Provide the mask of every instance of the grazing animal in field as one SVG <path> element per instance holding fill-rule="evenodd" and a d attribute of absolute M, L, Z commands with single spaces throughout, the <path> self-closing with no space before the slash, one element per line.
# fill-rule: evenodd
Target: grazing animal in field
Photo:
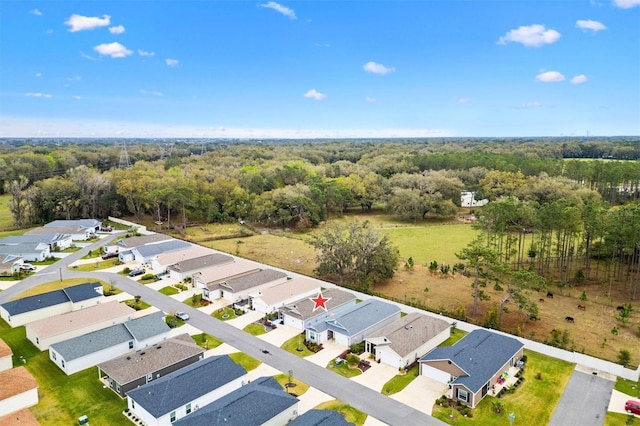
<path fill-rule="evenodd" d="M 624 306 L 617 306 L 616 309 L 618 311 L 623 311 L 625 309 Z"/>
<path fill-rule="evenodd" d="M 547 298 L 552 298 L 554 297 L 553 294 L 554 293 L 548 292 L 547 294 Z"/>
<path fill-rule="evenodd" d="M 528 318 L 533 321 L 537 321 L 538 319 L 539 318 L 535 315 L 532 315 Z"/>
<path fill-rule="evenodd" d="M 586 306 L 584 305 L 579 304 L 578 306 L 577 304 L 577 307 L 579 310 L 586 311 Z"/>
<path fill-rule="evenodd" d="M 540 298 L 539 301 L 539 302 L 543 302 L 546 300 L 544 298 Z"/>
<path fill-rule="evenodd" d="M 573 317 L 569 316 L 566 316 L 565 319 L 565 321 L 572 323 L 574 323 L 575 322 Z"/>

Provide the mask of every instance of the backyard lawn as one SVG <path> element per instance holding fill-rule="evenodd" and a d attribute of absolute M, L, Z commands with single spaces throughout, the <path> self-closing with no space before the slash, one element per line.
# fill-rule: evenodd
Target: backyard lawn
<path fill-rule="evenodd" d="M 640 399 L 640 381 L 633 381 L 625 379 L 618 377 L 614 388 L 619 391 L 628 395 L 635 398 Z M 640 419 L 638 422 L 640 426 Z"/>
<path fill-rule="evenodd" d="M 286 341 L 281 345 L 281 348 L 300 357 L 304 357 L 309 356 L 315 354 L 305 346 L 304 343 L 305 338 L 304 333 L 302 333 Z"/>
<path fill-rule="evenodd" d="M 103 425 L 125 424 L 126 420 L 121 413 L 126 407 L 126 401 L 119 398 L 114 392 L 104 388 L 99 381 L 96 368 L 90 368 L 69 376 L 65 374 L 54 365 L 49 359 L 47 351 L 41 352 L 25 338 L 25 327 L 10 328 L 4 321 L 0 320 L 0 337 L 11 347 L 14 354 L 14 365 L 19 365 L 19 356 L 24 356 L 26 360 L 25 368 L 37 379 L 39 387 L 39 404 L 30 409 L 42 425 L 76 424 L 78 417 L 86 414 L 92 424 Z"/>
<path fill-rule="evenodd" d="M 453 345 L 460 340 L 466 335 L 468 334 L 468 333 L 462 330 L 455 328 L 457 329 L 452 329 L 451 332 L 450 337 L 440 344 L 439 346 L 442 347 L 452 346 Z"/>
<path fill-rule="evenodd" d="M 548 424 L 555 409 L 574 369 L 574 364 L 563 361 L 534 352 L 524 350 L 528 358 L 526 362 L 524 376 L 526 381 L 511 394 L 507 393 L 502 399 L 487 395 L 473 411 L 473 417 L 469 418 L 462 415 L 454 409 L 452 419 L 450 416 L 452 409 L 435 405 L 433 411 L 433 416 L 450 424 L 457 425 L 504 425 L 509 423 L 508 414 L 514 413 L 518 424 L 529 425 L 544 425 Z M 498 401 L 503 405 L 500 415 L 494 412 L 492 403 Z M 539 373 L 541 375 L 539 379 L 535 376 Z"/>

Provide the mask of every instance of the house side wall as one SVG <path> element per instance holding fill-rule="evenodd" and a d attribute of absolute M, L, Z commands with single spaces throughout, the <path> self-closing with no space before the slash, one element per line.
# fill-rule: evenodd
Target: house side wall
<path fill-rule="evenodd" d="M 152 372 L 153 380 L 156 380 L 181 368 L 185 367 L 203 359 L 203 354 L 197 354 L 193 356 L 159 370 Z M 116 380 L 108 380 L 109 383 L 112 390 L 117 393 L 122 397 L 125 397 L 126 393 L 149 382 L 146 375 L 135 380 L 125 384 L 119 384 L 114 381 Z M 117 389 L 118 384 L 120 386 L 120 390 L 118 393 Z"/>
<path fill-rule="evenodd" d="M 134 340 L 134 350 L 138 350 L 146 348 L 169 338 L 170 331 L 166 331 L 165 333 L 159 334 L 151 337 L 142 341 Z"/>
<path fill-rule="evenodd" d="M 34 388 L 27 391 L 13 396 L 0 401 L 0 418 L 11 413 L 36 405 L 39 401 L 38 396 L 38 388 Z"/>
<path fill-rule="evenodd" d="M 449 327 L 444 330 L 426 342 L 403 358 L 401 358 L 401 363 L 400 368 L 404 368 L 416 361 L 423 356 L 428 353 L 450 337 L 450 329 Z"/>
<path fill-rule="evenodd" d="M 97 305 L 106 301 L 106 297 L 102 295 L 100 295 L 94 298 L 84 300 L 74 303 L 71 304 L 72 311 L 75 311 L 89 307 Z"/>
<path fill-rule="evenodd" d="M 158 426 L 160 423 L 158 419 L 157 419 L 141 406 L 136 402 L 129 397 L 127 397 L 127 401 L 128 407 L 132 412 L 148 426 Z"/>
<path fill-rule="evenodd" d="M 77 372 L 125 354 L 130 351 L 129 346 L 129 341 L 127 341 L 88 355 L 67 362 L 61 355 L 51 348 L 49 348 L 49 354 L 50 360 L 54 362 L 58 367 L 68 375 L 73 374 Z"/>
<path fill-rule="evenodd" d="M 67 312 L 71 312 L 71 302 L 67 302 L 32 311 L 27 312 L 17 315 L 9 316 L 5 309 L 0 308 L 0 316 L 12 327 L 20 326 L 38 320 L 56 315 L 62 314 Z"/>
<path fill-rule="evenodd" d="M 425 361 L 424 364 L 436 369 L 447 372 L 450 375 L 458 377 L 466 375 L 466 374 L 454 364 L 450 364 L 446 359 L 442 361 Z"/>
<path fill-rule="evenodd" d="M 26 326 L 26 337 L 37 347 L 42 351 L 46 350 L 53 344 L 76 337 L 95 331 L 103 329 L 115 324 L 119 324 L 132 319 L 133 314 L 124 314 L 117 317 L 105 319 L 102 321 L 81 327 L 54 335 L 47 338 L 39 338 L 34 331 L 30 327 L 28 323 Z M 56 320 L 53 317 L 52 320 Z"/>
<path fill-rule="evenodd" d="M 280 314 L 283 320 L 284 324 L 295 328 L 301 331 L 305 330 L 304 329 L 304 321 L 295 317 L 281 313 L 282 314 Z"/>
<path fill-rule="evenodd" d="M 13 368 L 12 356 L 10 355 L 0 358 L 0 371 L 4 371 Z"/>
<path fill-rule="evenodd" d="M 295 403 L 290 407 L 286 409 L 266 422 L 262 423 L 262 426 L 276 426 L 285 425 L 289 423 L 298 413 L 298 403 Z"/>

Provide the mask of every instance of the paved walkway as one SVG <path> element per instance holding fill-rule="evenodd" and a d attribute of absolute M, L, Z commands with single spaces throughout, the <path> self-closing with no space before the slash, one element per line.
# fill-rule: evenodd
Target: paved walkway
<path fill-rule="evenodd" d="M 608 407 L 608 411 L 619 413 L 627 414 L 624 408 L 625 404 L 629 399 L 633 399 L 639 401 L 640 401 L 640 396 L 634 397 L 628 395 L 614 389 L 611 396 Z M 636 418 L 640 418 L 640 415 L 633 414 Z"/>

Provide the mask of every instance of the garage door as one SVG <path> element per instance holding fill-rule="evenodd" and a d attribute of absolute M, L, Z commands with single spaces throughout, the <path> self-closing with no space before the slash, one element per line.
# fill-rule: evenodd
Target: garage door
<path fill-rule="evenodd" d="M 449 373 L 443 371 L 424 364 L 422 366 L 422 375 L 426 376 L 437 381 L 441 383 L 446 384 L 452 379 Z"/>

